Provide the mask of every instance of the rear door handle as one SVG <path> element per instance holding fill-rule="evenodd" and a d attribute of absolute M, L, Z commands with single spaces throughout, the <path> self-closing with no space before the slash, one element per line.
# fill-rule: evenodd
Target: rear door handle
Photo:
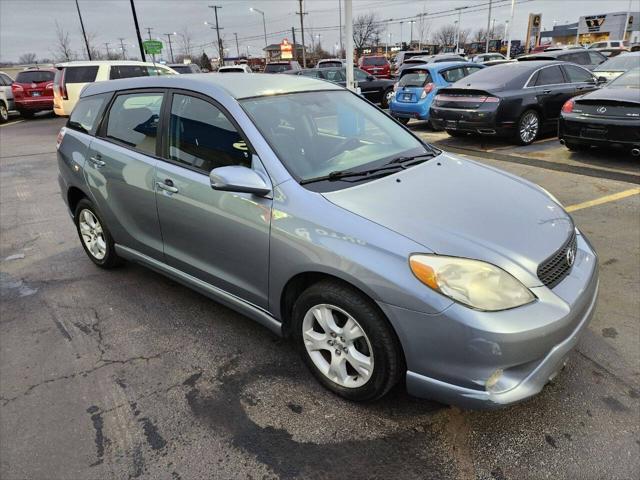
<path fill-rule="evenodd" d="M 98 154 L 95 156 L 90 157 L 90 161 L 92 162 L 95 167 L 99 168 L 105 166 L 106 164 L 105 162 L 101 160 L 101 156 Z"/>
<path fill-rule="evenodd" d="M 179 188 L 175 187 L 173 181 L 170 179 L 165 179 L 164 182 L 159 182 L 161 181 L 156 182 L 157 187 L 170 193 L 179 193 Z"/>

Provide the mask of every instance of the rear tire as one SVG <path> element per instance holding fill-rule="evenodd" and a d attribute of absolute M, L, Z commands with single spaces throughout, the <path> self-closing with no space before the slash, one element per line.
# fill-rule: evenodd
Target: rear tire
<path fill-rule="evenodd" d="M 407 125 L 410 119 L 408 118 L 400 117 L 396 117 L 396 120 L 400 122 L 401 124 L 406 125 Z"/>
<path fill-rule="evenodd" d="M 401 379 L 404 369 L 399 342 L 389 323 L 373 302 L 351 286 L 331 280 L 323 280 L 305 290 L 295 302 L 292 314 L 293 339 L 306 365 L 321 384 L 334 393 L 352 401 L 373 401 L 383 396 Z"/>
<path fill-rule="evenodd" d="M 85 198 L 79 201 L 74 214 L 74 220 L 81 243 L 87 255 L 93 263 L 102 268 L 107 269 L 115 268 L 123 263 L 123 260 L 116 254 L 113 239 L 105 223 L 92 202 Z"/>
<path fill-rule="evenodd" d="M 19 112 L 21 117 L 28 119 L 30 119 L 34 118 L 35 114 L 35 112 L 22 110 Z"/>
<path fill-rule="evenodd" d="M 385 109 L 389 108 L 389 105 L 394 92 L 393 88 L 388 88 L 387 90 L 383 91 L 381 103 L 381 108 Z"/>
<path fill-rule="evenodd" d="M 536 140 L 540 132 L 541 127 L 540 124 L 541 121 L 540 116 L 536 110 L 526 110 L 520 117 L 517 124 L 516 137 L 517 142 L 521 145 L 529 145 Z"/>

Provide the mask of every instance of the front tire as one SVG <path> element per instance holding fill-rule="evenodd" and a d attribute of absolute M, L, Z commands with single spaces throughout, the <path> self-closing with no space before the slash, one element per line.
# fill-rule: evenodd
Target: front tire
<path fill-rule="evenodd" d="M 8 121 L 9 117 L 9 115 L 7 107 L 3 102 L 0 102 L 0 123 L 4 123 Z"/>
<path fill-rule="evenodd" d="M 540 132 L 540 115 L 534 110 L 528 110 L 523 113 L 518 121 L 516 135 L 517 142 L 521 145 L 529 145 L 535 141 Z"/>
<path fill-rule="evenodd" d="M 399 343 L 389 323 L 373 302 L 351 286 L 332 281 L 322 281 L 306 289 L 294 303 L 292 320 L 295 343 L 305 363 L 322 385 L 336 394 L 353 401 L 372 401 L 384 396 L 401 378 L 403 371 L 403 362 Z"/>
<path fill-rule="evenodd" d="M 122 259 L 116 254 L 112 237 L 101 217 L 92 202 L 87 199 L 83 199 L 79 201 L 74 214 L 74 220 L 81 243 L 87 255 L 93 263 L 102 268 L 108 269 L 116 267 L 122 264 Z"/>

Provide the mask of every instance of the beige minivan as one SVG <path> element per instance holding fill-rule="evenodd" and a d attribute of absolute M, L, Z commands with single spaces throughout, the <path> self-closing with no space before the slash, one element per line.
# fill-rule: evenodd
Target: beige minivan
<path fill-rule="evenodd" d="M 165 65 L 135 61 L 115 60 L 117 61 L 75 61 L 56 64 L 57 71 L 54 81 L 54 111 L 57 116 L 69 116 L 78 100 L 81 90 L 86 84 L 99 81 L 146 76 L 169 75 L 178 73 Z"/>

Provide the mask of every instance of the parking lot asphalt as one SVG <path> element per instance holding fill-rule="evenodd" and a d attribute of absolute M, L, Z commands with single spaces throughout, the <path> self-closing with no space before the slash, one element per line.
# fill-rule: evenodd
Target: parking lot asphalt
<path fill-rule="evenodd" d="M 596 316 L 569 360 L 567 368 L 534 399 L 506 409 L 488 412 L 465 411 L 408 396 L 401 387 L 373 404 L 349 404 L 321 388 L 303 366 L 290 344 L 248 319 L 150 270 L 131 264 L 113 271 L 101 271 L 86 258 L 59 192 L 54 138 L 65 120 L 41 116 L 29 121 L 14 120 L 0 128 L 0 479 L 207 478 L 244 478 L 597 479 L 634 479 L 640 476 L 640 201 L 638 190 L 640 160 L 604 151 L 583 154 L 569 153 L 551 137 L 528 147 L 513 147 L 504 142 L 449 138 L 418 123 L 409 125 L 420 135 L 442 147 L 522 176 L 543 186 L 570 209 L 578 227 L 586 233 L 601 257 L 601 291 Z"/>

